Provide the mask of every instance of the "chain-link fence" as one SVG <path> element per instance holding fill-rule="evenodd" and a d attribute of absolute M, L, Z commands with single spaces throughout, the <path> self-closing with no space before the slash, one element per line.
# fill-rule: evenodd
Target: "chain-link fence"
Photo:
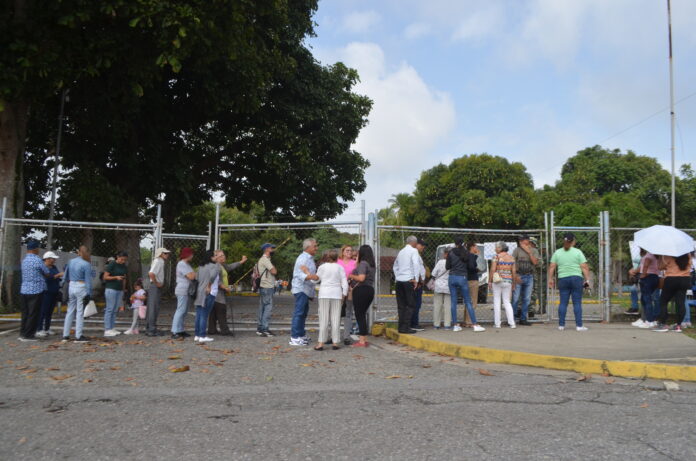
<path fill-rule="evenodd" d="M 472 284 L 472 302 L 475 306 L 477 320 L 484 322 L 493 322 L 492 293 L 488 292 L 489 273 L 491 262 L 495 255 L 495 243 L 501 241 L 508 244 L 510 255 L 517 246 L 519 237 L 524 234 L 528 235 L 539 252 L 541 259 L 535 270 L 532 300 L 530 307 L 530 321 L 547 319 L 546 304 L 546 276 L 545 272 L 548 248 L 546 240 L 546 231 L 542 229 L 518 230 L 455 229 L 414 227 L 388 226 L 379 225 L 376 234 L 376 255 L 378 267 L 378 276 L 376 282 L 375 321 L 386 321 L 396 319 L 397 311 L 393 265 L 399 251 L 404 247 L 406 238 L 410 235 L 414 235 L 424 240 L 427 245 L 421 255 L 428 275 L 438 261 L 443 257 L 444 249 L 453 246 L 455 238 L 460 237 L 466 242 L 475 243 L 479 250 L 478 262 L 479 278 L 477 284 Z M 424 287 L 420 315 L 421 321 L 428 323 L 432 320 L 433 297 L 431 291 Z M 460 299 L 457 319 L 463 319 L 465 307 Z"/>
<path fill-rule="evenodd" d="M 163 233 L 162 236 L 162 246 L 170 251 L 172 256 L 165 262 L 165 279 L 162 291 L 163 296 L 168 297 L 173 297 L 176 284 L 176 266 L 179 260 L 179 256 L 183 248 L 192 248 L 195 259 L 211 247 L 210 235 L 178 234 Z"/>
<path fill-rule="evenodd" d="M 2 238 L 0 242 L 0 307 L 5 312 L 14 312 L 20 310 L 21 261 L 26 254 L 26 242 L 30 239 L 38 240 L 41 244 L 40 256 L 49 249 L 58 255 L 56 263 L 59 270 L 63 271 L 68 262 L 77 256 L 77 250 L 83 244 L 91 250 L 92 278 L 92 297 L 98 302 L 103 300 L 103 284 L 101 278 L 109 258 L 113 257 L 120 251 L 128 251 L 128 279 L 131 283 L 147 273 L 158 229 L 156 225 L 139 224 L 97 223 L 66 221 L 48 221 L 24 219 L 5 218 L 2 227 Z M 50 230 L 53 236 L 51 243 L 46 240 Z"/>

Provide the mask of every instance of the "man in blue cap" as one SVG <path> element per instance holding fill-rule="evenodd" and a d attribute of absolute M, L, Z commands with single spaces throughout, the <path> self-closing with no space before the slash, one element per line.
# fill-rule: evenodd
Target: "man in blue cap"
<path fill-rule="evenodd" d="M 22 300 L 21 311 L 21 321 L 19 342 L 36 341 L 36 334 L 44 290 L 45 292 L 47 288 L 46 278 L 50 276 L 49 269 L 38 255 L 40 243 L 34 239 L 30 239 L 26 244 L 27 250 L 26 255 L 21 264 L 21 272 L 22 278 L 20 292 Z"/>
<path fill-rule="evenodd" d="M 259 293 L 260 297 L 258 315 L 257 336 L 270 337 L 275 335 L 269 330 L 269 323 L 273 307 L 273 296 L 276 286 L 276 278 L 277 270 L 270 260 L 276 248 L 276 244 L 266 243 L 261 246 L 262 255 L 257 264 L 256 270 L 259 275 Z"/>

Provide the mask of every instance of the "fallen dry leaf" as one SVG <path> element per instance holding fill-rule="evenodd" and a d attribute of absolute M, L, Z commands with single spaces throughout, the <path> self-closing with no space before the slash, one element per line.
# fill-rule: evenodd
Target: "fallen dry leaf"
<path fill-rule="evenodd" d="M 105 363 L 106 361 L 107 360 L 99 359 L 91 359 L 89 360 L 85 360 L 85 363 Z"/>
<path fill-rule="evenodd" d="M 121 369 L 121 367 L 119 366 L 114 366 L 110 367 L 110 370 L 112 370 L 116 371 Z"/>
<path fill-rule="evenodd" d="M 402 377 L 399 375 L 391 375 L 389 376 L 388 376 L 384 379 L 397 379 Z"/>
<path fill-rule="evenodd" d="M 27 438 L 25 437 L 23 437 L 19 439 L 17 443 L 20 444 L 24 444 L 27 440 Z"/>
<path fill-rule="evenodd" d="M 591 374 L 586 374 L 576 378 L 577 383 L 578 382 L 588 382 L 591 380 L 592 376 Z"/>
<path fill-rule="evenodd" d="M 204 369 L 200 369 L 199 372 L 202 373 L 210 373 L 210 370 L 206 368 L 202 368 Z"/>
<path fill-rule="evenodd" d="M 58 371 L 61 369 L 58 367 L 50 367 L 45 369 L 47 370 L 45 371 Z"/>
<path fill-rule="evenodd" d="M 649 404 L 648 403 L 644 403 L 640 405 L 640 408 L 648 408 L 649 406 Z"/>
<path fill-rule="evenodd" d="M 611 378 L 607 378 L 606 380 L 605 378 L 605 383 L 608 384 L 613 384 L 615 381 L 615 379 Z"/>
<path fill-rule="evenodd" d="M 60 381 L 68 379 L 74 376 L 72 375 L 67 374 L 65 375 L 61 375 L 51 376 L 51 379 L 58 381 Z"/>
<path fill-rule="evenodd" d="M 171 372 L 176 373 L 182 372 L 186 372 L 190 370 L 190 367 L 187 365 L 181 367 L 171 366 L 168 368 Z"/>
<path fill-rule="evenodd" d="M 432 366 L 433 365 L 426 364 L 421 366 L 423 367 L 421 368 L 431 368 Z"/>
<path fill-rule="evenodd" d="M 84 378 L 82 382 L 85 383 L 89 383 L 93 382 L 93 380 L 88 378 L 85 379 Z"/>
<path fill-rule="evenodd" d="M 299 364 L 303 367 L 314 367 L 314 364 L 310 363 L 301 363 L 303 364 Z"/>
<path fill-rule="evenodd" d="M 125 380 L 123 381 L 132 381 L 136 379 L 137 378 L 132 377 L 128 377 L 123 379 Z"/>
<path fill-rule="evenodd" d="M 30 368 L 32 369 L 27 369 L 22 371 L 22 373 L 28 374 L 32 373 L 36 373 L 34 372 L 38 371 L 38 368 Z"/>
<path fill-rule="evenodd" d="M 169 355 L 168 360 L 180 360 L 182 357 L 179 355 L 172 355 L 174 356 L 170 356 Z"/>
<path fill-rule="evenodd" d="M 494 376 L 494 374 L 489 371 L 485 369 L 478 369 L 479 373 L 480 374 L 486 376 Z"/>

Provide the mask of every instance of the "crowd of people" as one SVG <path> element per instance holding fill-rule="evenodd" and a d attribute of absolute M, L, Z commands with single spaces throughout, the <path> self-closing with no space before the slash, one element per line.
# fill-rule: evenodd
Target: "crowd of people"
<path fill-rule="evenodd" d="M 325 251 L 317 264 L 318 242 L 309 237 L 302 242 L 303 251 L 294 262 L 291 287 L 294 302 L 289 345 L 306 347 L 311 341 L 305 328 L 311 299 L 318 298 L 319 333 L 315 350 L 338 349 L 343 345 L 367 348 L 368 326 L 367 314 L 375 296 L 376 263 L 372 247 L 363 244 L 356 252 L 350 245 Z M 487 331 L 477 321 L 476 306 L 479 284 L 479 247 L 459 237 L 445 251 L 430 273 L 421 256 L 428 243 L 415 236 L 409 236 L 393 263 L 399 334 L 413 334 L 424 330 L 419 319 L 424 287 L 433 292 L 433 328 L 456 331 L 470 328 L 475 332 Z M 69 341 L 74 322 L 74 342 L 89 341 L 84 335 L 84 308 L 91 301 L 93 273 L 89 248 L 82 246 L 61 273 L 57 266 L 58 255 L 49 250 L 39 257 L 39 241 L 30 240 L 22 264 L 20 341 L 31 341 L 50 335 L 52 314 L 57 303 L 67 300 L 67 311 L 63 327 L 63 341 Z M 225 294 L 232 291 L 228 273 L 246 263 L 247 256 L 228 264 L 224 250 L 209 250 L 198 256 L 197 269 L 193 268 L 194 251 L 190 248 L 182 248 L 175 270 L 176 307 L 171 328 L 172 339 L 183 339 L 191 336 L 185 329 L 185 318 L 190 306 L 195 308 L 193 341 L 203 344 L 213 341 L 212 335 L 230 335 Z M 157 248 L 148 273 L 149 287 L 139 278 L 128 288 L 127 252 L 119 252 L 107 264 L 101 278 L 104 284 L 104 337 L 139 334 L 142 322 L 147 336 L 160 336 L 165 334 L 157 328 L 166 263 L 172 253 L 165 248 Z M 630 274 L 639 281 L 642 316 L 632 325 L 657 331 L 680 331 L 688 312 L 685 305 L 686 291 L 692 287 L 693 253 L 677 257 L 653 255 L 641 248 L 641 258 Z M 504 241 L 496 242 L 489 273 L 488 288 L 493 297 L 494 329 L 501 328 L 503 311 L 509 328 L 527 324 L 535 274 L 541 259 L 534 240 L 523 234 L 513 252 Z M 584 254 L 576 245 L 575 235 L 569 232 L 563 236 L 563 246 L 553 253 L 548 269 L 548 284 L 559 291 L 558 330 L 565 330 L 568 304 L 572 301 L 576 331 L 587 331 L 582 319 L 582 294 L 589 285 L 590 271 Z M 259 295 L 256 336 L 275 337 L 270 328 L 278 271 L 273 262 L 276 244 L 264 243 L 253 272 Z M 130 292 L 131 326 L 123 333 L 115 328 L 117 312 L 124 307 L 124 294 Z M 672 299 L 677 305 L 677 323 L 667 327 L 667 306 Z M 459 303 L 466 307 L 461 322 L 457 321 Z M 358 340 L 353 342 L 351 333 L 357 333 Z"/>

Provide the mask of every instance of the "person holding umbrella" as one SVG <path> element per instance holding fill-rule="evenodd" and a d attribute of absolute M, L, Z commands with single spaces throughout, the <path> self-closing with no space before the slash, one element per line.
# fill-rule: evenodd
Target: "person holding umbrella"
<path fill-rule="evenodd" d="M 569 299 L 572 299 L 576 326 L 576 330 L 580 332 L 589 330 L 583 326 L 582 315 L 582 299 L 583 289 L 589 286 L 589 269 L 586 258 L 581 250 L 575 248 L 576 241 L 574 233 L 569 232 L 564 234 L 563 247 L 557 250 L 552 256 L 548 271 L 549 288 L 553 288 L 555 271 L 558 267 L 558 288 L 560 297 L 559 308 L 559 330 L 563 331 L 565 327 L 565 320 Z"/>
<path fill-rule="evenodd" d="M 634 241 L 636 245 L 659 257 L 659 268 L 664 271 L 665 276 L 660 298 L 660 312 L 657 318 L 657 324 L 653 331 L 660 332 L 668 332 L 670 328 L 666 324 L 668 316 L 667 308 L 670 301 L 674 298 L 677 309 L 677 323 L 670 330 L 681 333 L 681 323 L 684 317 L 686 292 L 691 286 L 690 274 L 691 268 L 691 254 L 694 250 L 694 241 L 691 236 L 671 226 L 656 225 L 649 228 L 643 229 L 634 234 Z"/>

